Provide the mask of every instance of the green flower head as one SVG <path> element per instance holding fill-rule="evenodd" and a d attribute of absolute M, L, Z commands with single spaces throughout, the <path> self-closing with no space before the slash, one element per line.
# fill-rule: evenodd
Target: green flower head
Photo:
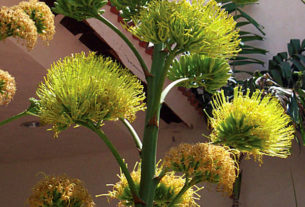
<path fill-rule="evenodd" d="M 207 2 L 204 0 L 196 0 L 191 2 L 184 0 L 177 1 L 157 0 L 153 0 L 148 4 L 147 9 L 142 9 L 139 14 L 132 19 L 136 26 L 129 28 L 129 29 L 133 34 L 142 40 L 156 44 L 163 43 L 166 45 L 167 49 L 178 54 L 187 51 L 191 53 L 200 53 L 212 57 L 219 57 L 230 58 L 239 52 L 238 46 L 240 42 L 238 32 L 235 28 L 236 23 L 232 17 L 228 16 L 227 12 L 221 9 L 215 0 L 211 0 Z"/>
<path fill-rule="evenodd" d="M 114 62 L 108 58 L 99 57 L 92 53 L 87 56 L 83 53 L 70 56 L 53 64 L 46 77 L 44 83 L 41 83 L 37 91 L 37 94 L 40 100 L 39 109 L 39 115 L 43 123 L 54 125 L 52 129 L 56 135 L 61 131 L 73 124 L 90 121 L 100 123 L 104 120 L 115 120 L 119 118 L 125 118 L 131 121 L 135 120 L 135 115 L 137 111 L 145 109 L 143 87 L 138 79 Z"/>
<path fill-rule="evenodd" d="M 170 80 L 174 81 L 183 78 L 188 78 L 188 80 L 181 83 L 178 85 L 189 88 L 194 88 L 203 87 L 207 91 L 211 93 L 227 84 L 227 81 L 230 77 L 230 65 L 226 59 L 218 58 L 217 59 L 197 54 L 192 55 L 184 55 L 174 61 L 170 69 L 169 68 L 168 76 Z"/>
<path fill-rule="evenodd" d="M 219 94 L 217 94 L 213 101 L 213 118 L 210 116 L 210 124 L 214 130 L 211 134 L 211 140 L 215 143 L 220 143 L 250 154 L 261 160 L 262 155 L 274 156 L 282 158 L 286 158 L 290 153 L 291 141 L 294 137 L 294 127 L 290 123 L 290 117 L 287 115 L 277 99 L 269 95 L 263 96 L 262 95 L 261 91 L 257 90 L 250 96 L 249 90 L 245 96 L 238 88 L 234 88 L 234 97 L 232 102 L 227 101 L 223 91 Z"/>

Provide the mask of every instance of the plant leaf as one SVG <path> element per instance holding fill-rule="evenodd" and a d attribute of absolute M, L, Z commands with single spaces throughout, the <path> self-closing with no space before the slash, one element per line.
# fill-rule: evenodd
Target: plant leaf
<path fill-rule="evenodd" d="M 291 116 L 291 117 L 295 123 L 300 124 L 300 118 L 299 109 L 297 101 L 295 94 L 296 93 L 293 93 L 291 98 L 290 99 L 290 103 L 288 105 L 287 110 L 287 114 Z"/>
<path fill-rule="evenodd" d="M 261 33 L 261 34 L 265 35 L 265 32 L 261 29 L 263 29 L 263 26 L 259 24 L 251 17 L 239 8 L 237 8 L 237 9 L 244 18 L 246 19 L 258 29 Z"/>
<path fill-rule="evenodd" d="M 292 74 L 291 70 L 290 65 L 288 62 L 281 62 L 279 66 L 280 66 L 282 72 L 282 76 L 286 79 L 289 79 L 287 80 L 291 79 Z"/>

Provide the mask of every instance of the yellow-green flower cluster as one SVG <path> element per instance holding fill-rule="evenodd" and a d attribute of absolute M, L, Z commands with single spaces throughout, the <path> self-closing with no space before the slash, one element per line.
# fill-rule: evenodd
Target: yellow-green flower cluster
<path fill-rule="evenodd" d="M 109 58 L 104 58 L 91 53 L 87 56 L 83 53 L 79 53 L 65 58 L 52 65 L 51 69 L 49 69 L 45 79 L 45 83 L 41 83 L 36 93 L 40 99 L 40 103 L 39 116 L 44 123 L 53 125 L 53 129 L 56 135 L 61 131 L 73 124 L 91 121 L 91 122 L 100 123 L 105 120 L 115 120 L 119 118 L 125 118 L 131 121 L 135 120 L 135 115 L 137 111 L 145 109 L 143 87 L 138 79 L 125 69 L 121 68 L 118 63 L 114 62 Z"/>
<path fill-rule="evenodd" d="M 170 203 L 184 186 L 185 180 L 183 177 L 174 175 L 174 172 L 168 172 L 161 180 L 156 189 L 156 193 L 154 199 L 154 207 L 167 207 Z M 119 200 L 118 207 L 129 207 L 134 206 L 132 194 L 131 193 L 125 176 L 121 173 L 119 176 L 120 181 L 113 185 L 113 189 L 106 194 L 107 198 L 115 199 Z M 195 202 L 200 198 L 197 192 L 203 188 L 198 188 L 197 186 L 193 186 L 188 189 L 176 203 L 174 206 L 191 207 L 196 207 L 200 206 Z M 140 184 L 141 171 L 141 167 L 136 165 L 134 170 L 131 172 L 131 176 L 133 179 L 137 187 L 139 188 Z M 163 169 L 157 167 L 156 173 L 159 174 Z"/>
<path fill-rule="evenodd" d="M 32 194 L 28 200 L 29 207 L 55 206 L 60 207 L 95 207 L 95 203 L 93 201 L 91 196 L 86 189 L 83 184 L 79 179 L 71 178 L 64 175 L 62 176 L 45 176 L 39 183 L 34 186 Z"/>
<path fill-rule="evenodd" d="M 155 44 L 164 43 L 169 50 L 174 50 L 175 53 L 187 52 L 196 53 L 200 53 L 212 57 L 220 57 L 229 58 L 233 56 L 239 51 L 238 46 L 240 42 L 238 32 L 235 28 L 236 23 L 232 17 L 228 16 L 227 12 L 221 9 L 215 0 L 211 0 L 207 2 L 204 0 L 195 0 L 191 2 L 184 0 L 177 1 L 153 0 L 148 4 L 147 8 L 140 11 L 139 15 L 133 18 L 135 26 L 130 28 L 130 31 L 139 38 L 144 41 L 151 42 Z"/>
<path fill-rule="evenodd" d="M 184 55 L 175 60 L 169 70 L 168 74 L 168 78 L 173 81 L 183 78 L 188 78 L 188 80 L 181 83 L 178 85 L 189 88 L 194 88 L 203 87 L 207 91 L 211 93 L 227 84 L 227 82 L 231 75 L 229 73 L 231 69 L 229 64 L 226 59 L 218 58 L 217 59 L 197 54 L 191 55 Z"/>
<path fill-rule="evenodd" d="M 199 143 L 194 145 L 188 144 L 181 144 L 177 147 L 171 148 L 169 152 L 165 156 L 163 165 L 166 169 L 173 170 L 176 172 L 181 172 L 185 174 L 185 177 L 191 179 L 190 183 L 196 183 L 204 182 L 217 183 L 218 189 L 221 191 L 227 192 L 230 196 L 231 195 L 233 187 L 236 177 L 236 172 L 237 170 L 235 164 L 236 163 L 234 159 L 232 159 L 233 154 L 229 152 L 226 148 L 219 146 L 214 145 L 207 143 Z"/>
<path fill-rule="evenodd" d="M 7 72 L 0 69 L 0 106 L 3 105 L 5 105 L 11 102 L 16 91 L 16 85 L 14 77 L 13 77 Z"/>
<path fill-rule="evenodd" d="M 54 33 L 55 35 L 54 16 L 49 7 L 45 3 L 35 0 L 31 0 L 28 2 L 24 1 L 15 6 L 9 8 L 4 6 L 0 8 L 0 40 L 4 39 L 11 36 L 15 38 L 23 40 L 25 45 L 29 49 L 33 49 L 37 41 L 39 35 L 43 40 L 48 41 L 52 40 Z"/>
<path fill-rule="evenodd" d="M 234 97 L 232 102 L 227 101 L 223 91 L 214 98 L 213 103 L 213 118 L 210 116 L 210 124 L 214 130 L 211 134 L 211 140 L 215 143 L 220 143 L 251 154 L 260 160 L 262 155 L 274 156 L 282 158 L 286 158 L 290 153 L 291 141 L 294 137 L 294 127 L 290 123 L 290 118 L 284 111 L 278 100 L 270 95 L 262 96 L 262 91 L 256 90 L 251 96 L 249 91 L 244 95 L 238 88 L 234 88 Z"/>

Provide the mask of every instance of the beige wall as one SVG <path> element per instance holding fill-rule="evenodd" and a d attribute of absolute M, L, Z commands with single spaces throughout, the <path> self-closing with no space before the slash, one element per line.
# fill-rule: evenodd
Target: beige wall
<path fill-rule="evenodd" d="M 20 126 L 21 122 L 32 119 L 24 119 L 0 129 L 0 184 L 1 206 L 10 207 L 19 207 L 26 206 L 25 201 L 30 193 L 30 188 L 40 179 L 35 175 L 39 172 L 44 172 L 50 174 L 65 174 L 80 178 L 85 182 L 89 190 L 93 195 L 107 192 L 106 184 L 113 183 L 117 180 L 118 167 L 111 155 L 101 142 L 95 136 L 84 129 L 72 129 L 63 134 L 59 140 L 52 140 L 50 133 L 45 132 L 46 128 L 32 129 L 25 129 Z M 294 207 L 294 197 L 290 175 L 291 171 L 294 177 L 299 206 L 305 205 L 304 193 L 305 179 L 305 157 L 304 148 L 300 153 L 295 145 L 292 157 L 285 160 L 274 158 L 265 158 L 262 167 L 250 160 L 244 161 L 241 167 L 244 171 L 244 174 L 240 204 L 241 207 Z M 19 85 L 18 92 L 14 102 L 7 107 L 0 109 L 1 118 L 18 112 L 27 106 L 27 102 L 21 101 L 33 95 L 36 86 L 45 72 L 44 70 L 52 59 L 82 48 L 81 44 L 71 36 L 67 39 L 63 39 L 61 35 L 56 41 L 63 42 L 57 45 L 53 43 L 49 49 L 42 46 L 38 50 L 28 54 L 13 42 L 9 41 L 0 44 L 0 68 L 4 67 L 15 75 Z M 298 0 L 261 0 L 259 5 L 254 5 L 246 9 L 265 27 L 267 35 L 262 46 L 270 51 L 269 58 L 279 51 L 286 50 L 286 44 L 292 37 L 305 38 L 305 6 Z M 203 121 L 199 118 L 196 124 L 191 129 L 182 124 L 174 124 L 168 125 L 162 122 L 159 143 L 159 158 L 171 147 L 181 142 L 193 142 L 202 141 L 201 135 L 205 130 Z M 106 125 L 106 131 L 119 149 L 131 168 L 138 159 L 136 151 L 126 132 L 118 123 Z M 213 187 L 207 187 L 201 194 L 200 206 L 215 207 L 231 207 L 231 200 L 214 191 Z M 139 114 L 139 120 L 134 124 L 141 134 L 143 114 Z M 106 198 L 96 198 L 97 206 L 108 206 Z M 32 59 L 38 56 L 46 60 L 38 63 Z M 12 1 L 0 0 L 0 5 L 12 4 Z M 75 48 L 65 46 L 66 41 L 70 42 Z M 55 51 L 60 46 L 61 55 Z"/>

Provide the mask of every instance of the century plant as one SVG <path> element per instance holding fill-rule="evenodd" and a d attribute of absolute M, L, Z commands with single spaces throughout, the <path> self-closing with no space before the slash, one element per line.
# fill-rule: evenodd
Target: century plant
<path fill-rule="evenodd" d="M 252 100 L 258 109 L 254 115 L 249 117 L 244 108 L 235 108 L 222 99 L 215 100 L 215 120 L 212 124 L 215 128 L 211 136 L 214 143 L 221 144 L 217 141 L 227 123 L 250 126 L 249 130 L 257 131 L 255 145 L 249 146 L 231 137 L 229 147 L 218 146 L 209 143 L 187 144 L 181 145 L 167 153 L 160 167 L 156 162 L 160 112 L 161 107 L 170 89 L 177 85 L 192 87 L 204 86 L 205 90 L 214 91 L 225 84 L 226 80 L 230 77 L 228 60 L 237 55 L 240 41 L 236 23 L 232 17 L 218 5 L 216 1 L 195 0 L 191 2 L 184 0 L 176 1 L 158 0 L 130 2 L 130 8 L 127 0 L 117 0 L 113 2 L 124 16 L 126 23 L 122 26 L 143 41 L 149 41 L 154 45 L 152 65 L 149 69 L 141 56 L 129 39 L 116 27 L 104 17 L 102 7 L 108 2 L 99 0 L 57 0 L 54 11 L 76 19 L 80 21 L 89 18 L 96 18 L 117 33 L 130 48 L 142 67 L 147 85 L 147 93 L 144 97 L 143 86 L 135 77 L 112 60 L 97 56 L 93 53 L 85 54 L 74 54 L 53 64 L 36 92 L 38 99 L 31 99 L 31 106 L 25 111 L 0 123 L 2 125 L 25 115 L 38 116 L 43 123 L 51 125 L 55 135 L 72 125 L 83 126 L 95 132 L 107 146 L 121 168 L 120 180 L 106 196 L 120 200 L 118 206 L 159 207 L 183 206 L 188 207 L 199 206 L 195 201 L 198 197 L 196 192 L 201 189 L 194 186 L 201 182 L 210 182 L 218 184 L 218 188 L 230 195 L 238 172 L 236 161 L 240 149 L 243 153 L 250 148 L 249 153 L 287 156 L 293 129 L 288 124 L 289 119 L 284 116 L 274 114 L 282 111 L 272 97 L 264 98 L 260 105 L 260 94 L 251 99 L 240 95 L 236 96 L 237 102 L 242 103 L 244 99 L 248 101 L 245 107 L 251 105 Z M 140 151 L 140 164 L 130 173 L 126 163 L 111 141 L 101 129 L 105 120 L 122 121 L 132 134 L 136 146 Z M 142 140 L 129 122 L 134 120 L 136 112 L 143 109 L 147 106 L 144 129 Z M 163 90 L 164 82 L 167 76 L 174 81 Z M 58 198 L 62 191 L 54 190 L 54 197 Z M 226 112 L 232 108 L 232 113 L 220 113 L 228 105 Z M 269 133 L 262 127 L 267 121 Z M 282 131 L 276 132 L 279 127 L 273 123 L 279 123 Z M 41 197 L 46 197 L 41 190 Z M 236 146 L 236 150 L 228 148 Z M 271 122 L 279 118 L 276 122 Z"/>

